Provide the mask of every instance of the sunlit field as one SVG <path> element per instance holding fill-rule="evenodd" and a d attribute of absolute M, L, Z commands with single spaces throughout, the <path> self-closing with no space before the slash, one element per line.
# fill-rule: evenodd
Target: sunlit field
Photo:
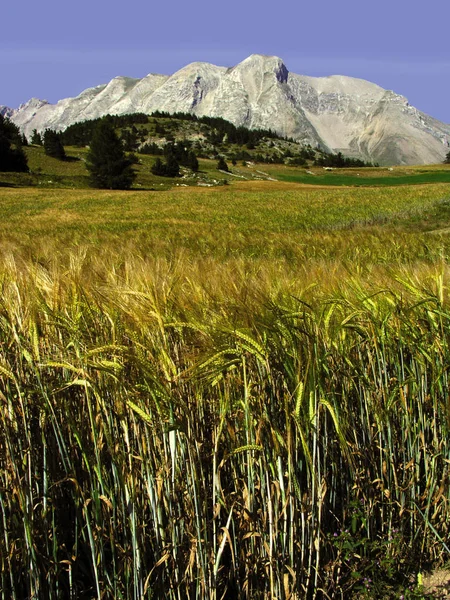
<path fill-rule="evenodd" d="M 80 189 L 0 188 L 0 543 L 2 599 L 47 598 L 199 599 L 422 598 L 421 573 L 446 563 L 449 556 L 450 401 L 449 396 L 450 332 L 449 270 L 450 184 L 355 188 L 315 188 L 282 181 L 252 181 L 214 188 L 119 192 Z"/>

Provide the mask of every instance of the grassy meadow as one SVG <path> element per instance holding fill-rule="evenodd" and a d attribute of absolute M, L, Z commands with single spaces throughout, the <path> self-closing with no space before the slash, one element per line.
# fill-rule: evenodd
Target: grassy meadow
<path fill-rule="evenodd" d="M 4 599 L 43 598 L 192 599 L 423 598 L 422 573 L 449 561 L 450 366 L 450 185 L 446 183 L 360 187 L 310 186 L 292 182 L 250 180 L 214 188 L 182 187 L 162 191 L 136 190 L 121 192 L 35 187 L 0 187 L 0 561 L 0 597 Z M 72 178 L 83 175 L 74 161 Z"/>
<path fill-rule="evenodd" d="M 446 164 L 411 166 L 348 168 L 343 169 L 314 166 L 296 167 L 283 164 L 261 164 L 251 161 L 238 161 L 235 166 L 228 160 L 229 172 L 219 171 L 217 167 L 217 159 L 199 158 L 199 173 L 193 173 L 188 169 L 182 168 L 182 177 L 174 179 L 152 175 L 151 169 L 156 157 L 139 153 L 134 168 L 137 176 L 133 186 L 134 190 L 163 191 L 176 187 L 197 186 L 212 187 L 221 186 L 225 183 L 275 181 L 322 187 L 387 187 L 413 185 L 442 184 L 450 184 L 450 165 Z M 63 161 L 45 155 L 43 147 L 30 145 L 24 148 L 31 173 L 1 173 L 0 186 L 17 187 L 29 187 L 49 189 L 85 189 L 89 187 L 89 178 L 85 163 L 88 147 L 76 147 L 66 146 L 67 161 Z"/>

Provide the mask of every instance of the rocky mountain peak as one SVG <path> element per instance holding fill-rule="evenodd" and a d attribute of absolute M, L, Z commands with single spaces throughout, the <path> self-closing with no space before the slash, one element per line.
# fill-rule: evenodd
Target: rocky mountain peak
<path fill-rule="evenodd" d="M 440 162 L 445 158 L 450 142 L 450 126 L 440 122 L 410 106 L 404 97 L 365 80 L 339 75 L 317 78 L 289 72 L 281 57 L 253 54 L 234 67 L 228 68 L 204 62 L 191 63 L 170 76 L 150 74 L 140 80 L 120 76 L 105 84 L 85 90 L 75 98 L 67 98 L 54 105 L 34 98 L 8 114 L 28 137 L 34 129 L 41 131 L 47 128 L 62 129 L 77 121 L 99 117 L 105 114 L 123 114 L 135 112 L 150 114 L 155 111 L 184 112 L 225 118 L 237 125 L 258 128 L 270 128 L 283 135 L 337 152 L 383 164 L 406 164 Z M 0 107 L 4 115 L 9 109 Z"/>
<path fill-rule="evenodd" d="M 288 78 L 289 72 L 282 59 L 276 56 L 272 56 L 259 54 L 253 54 L 234 67 L 229 70 L 230 72 L 247 73 L 258 73 L 267 75 L 273 73 L 278 81 L 281 83 L 286 83 Z"/>
<path fill-rule="evenodd" d="M 48 100 L 44 100 L 37 98 L 34 97 L 32 98 L 26 102 L 20 105 L 18 110 L 38 110 L 44 106 L 49 104 Z"/>
<path fill-rule="evenodd" d="M 0 115 L 4 116 L 5 117 L 10 118 L 14 112 L 14 110 L 4 105 L 0 105 Z"/>

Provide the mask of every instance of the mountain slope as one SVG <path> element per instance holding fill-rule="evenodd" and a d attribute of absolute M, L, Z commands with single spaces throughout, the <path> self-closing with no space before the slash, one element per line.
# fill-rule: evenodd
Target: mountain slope
<path fill-rule="evenodd" d="M 107 84 L 88 89 L 75 98 L 63 99 L 53 106 L 44 101 L 33 99 L 8 114 L 28 137 L 34 129 L 41 131 L 47 128 L 62 129 L 75 122 L 99 117 L 105 114 L 124 114 L 134 112 L 152 113 L 157 110 L 169 112 L 188 112 L 199 115 L 217 116 L 250 128 L 270 128 L 282 135 L 332 151 L 385 164 L 423 164 L 443 161 L 450 144 L 450 125 L 442 123 L 410 106 L 404 97 L 363 80 L 342 76 L 334 76 L 317 78 L 290 73 L 281 59 L 273 56 L 252 55 L 234 67 L 227 68 L 199 62 L 190 64 L 170 76 L 151 74 L 142 79 L 118 77 Z"/>

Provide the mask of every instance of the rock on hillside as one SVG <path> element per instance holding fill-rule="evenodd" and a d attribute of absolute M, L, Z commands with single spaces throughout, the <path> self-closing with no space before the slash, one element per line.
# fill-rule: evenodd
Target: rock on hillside
<path fill-rule="evenodd" d="M 142 112 L 150 114 L 154 111 L 183 112 L 219 117 L 250 128 L 270 128 L 283 135 L 335 152 L 340 151 L 347 155 L 386 164 L 415 164 L 441 162 L 450 148 L 450 125 L 440 122 L 410 106 L 404 97 L 363 80 L 342 76 L 334 76 L 317 78 L 290 73 L 281 59 L 273 56 L 253 55 L 232 68 L 220 67 L 200 62 L 190 64 L 170 76 L 151 74 L 142 79 L 117 77 L 107 84 L 88 89 L 75 98 L 64 99 L 53 105 L 41 100 L 33 99 L 8 114 L 28 137 L 34 128 L 41 132 L 44 128 L 63 129 L 74 122 L 99 117 L 105 114 L 124 114 L 132 112 Z"/>

